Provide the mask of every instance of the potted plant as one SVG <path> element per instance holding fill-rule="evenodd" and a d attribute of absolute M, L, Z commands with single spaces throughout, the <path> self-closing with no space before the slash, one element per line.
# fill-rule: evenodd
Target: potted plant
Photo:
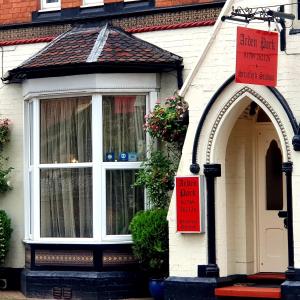
<path fill-rule="evenodd" d="M 183 143 L 187 129 L 188 123 L 188 107 L 185 101 L 177 95 L 167 98 L 165 102 L 156 104 L 152 112 L 145 116 L 145 120 L 144 129 L 150 136 L 154 140 L 166 143 L 159 143 L 160 149 L 151 149 L 148 156 L 138 172 L 134 186 L 143 186 L 146 190 L 149 210 L 138 212 L 133 218 L 130 225 L 130 230 L 132 234 L 133 244 L 133 252 L 140 262 L 142 268 L 147 271 L 150 277 L 149 283 L 150 293 L 155 300 L 162 300 L 164 294 L 163 290 L 164 280 L 168 275 L 169 258 L 167 210 L 170 202 L 170 192 L 174 186 L 174 177 L 176 173 Z"/>
<path fill-rule="evenodd" d="M 133 248 L 144 269 L 149 271 L 152 275 L 167 275 L 168 271 L 168 226 L 166 218 L 167 214 L 166 209 L 155 208 L 153 209 L 138 212 L 134 217 L 131 223 L 130 228 L 133 238 L 135 241 Z M 148 234 L 145 234 L 146 230 Z"/>
<path fill-rule="evenodd" d="M 149 157 L 143 164 L 137 175 L 135 186 L 145 186 L 147 193 L 147 198 L 150 209 L 145 211 L 138 212 L 133 218 L 130 225 L 130 230 L 132 234 L 133 244 L 133 252 L 140 262 L 142 269 L 146 271 L 150 277 L 149 284 L 150 293 L 155 300 L 163 300 L 163 281 L 168 275 L 169 258 L 168 241 L 168 233 L 167 210 L 170 198 L 170 191 L 173 187 L 174 176 L 178 165 L 170 159 L 166 153 L 162 151 L 151 151 Z"/>

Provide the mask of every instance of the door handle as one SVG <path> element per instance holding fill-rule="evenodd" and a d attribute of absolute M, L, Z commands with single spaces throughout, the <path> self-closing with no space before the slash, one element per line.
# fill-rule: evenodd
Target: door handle
<path fill-rule="evenodd" d="M 278 217 L 281 218 L 283 218 L 284 226 L 287 230 L 288 226 L 288 216 L 287 211 L 279 211 L 278 213 Z"/>
<path fill-rule="evenodd" d="M 287 212 L 288 211 L 279 211 L 278 213 L 278 217 L 281 218 L 287 218 L 288 217 Z"/>

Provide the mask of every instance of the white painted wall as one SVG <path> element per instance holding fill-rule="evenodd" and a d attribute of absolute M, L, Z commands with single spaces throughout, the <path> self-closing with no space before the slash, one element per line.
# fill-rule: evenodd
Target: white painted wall
<path fill-rule="evenodd" d="M 212 28 L 211 26 L 206 26 L 202 27 L 198 27 L 182 29 L 169 30 L 155 31 L 135 34 L 135 36 L 166 50 L 183 57 L 183 63 L 184 67 L 183 74 L 183 79 L 185 80 L 196 62 L 198 57 L 206 42 L 207 41 Z M 163 99 L 174 94 L 178 90 L 176 76 L 175 72 L 161 74 L 161 85 L 160 98 Z"/>
<path fill-rule="evenodd" d="M 235 61 L 236 25 L 232 23 L 222 23 L 215 38 L 211 42 L 211 46 L 208 52 L 199 65 L 187 88 L 183 93 L 189 105 L 190 111 L 190 123 L 178 174 L 188 176 L 194 135 L 202 113 L 210 99 L 217 90 L 235 71 Z M 171 249 L 170 272 L 172 276 L 196 276 L 197 265 L 207 263 L 206 248 L 206 235 L 187 236 L 175 234 L 175 200 L 173 196 L 169 213 L 170 229 L 170 241 Z M 300 88 L 299 80 L 300 72 L 300 42 L 299 35 L 290 36 L 287 29 L 287 53 L 295 55 L 288 55 L 283 52 L 279 52 L 278 67 L 278 81 L 277 88 L 288 102 L 298 122 L 300 121 L 300 104 L 299 100 Z M 208 116 L 208 120 L 203 129 L 199 144 L 198 161 L 203 173 L 203 165 L 206 161 L 206 149 L 211 129 L 226 102 L 241 89 L 246 85 L 240 84 L 231 84 L 218 99 L 217 103 Z M 296 212 L 300 211 L 300 189 L 296 188 L 300 183 L 300 153 L 292 150 L 291 157 L 294 164 L 293 180 L 294 222 L 295 262 L 296 267 L 300 268 L 300 214 Z M 216 212 L 218 219 L 217 229 L 222 228 L 224 234 L 217 234 L 217 246 L 227 242 L 223 235 L 227 234 L 229 228 L 226 228 L 226 210 L 224 210 L 224 203 L 223 196 L 226 192 L 223 177 L 217 179 L 216 190 L 218 206 Z M 282 120 L 290 148 L 293 134 L 290 124 L 282 108 L 274 97 L 265 87 L 253 85 L 247 85 L 252 89 L 257 92 L 270 103 L 275 113 Z M 233 125 L 222 121 L 215 136 L 217 142 L 213 142 L 211 157 L 211 163 L 222 163 L 222 152 L 226 151 L 228 137 Z M 243 0 L 238 0 L 231 3 L 235 6 L 250 7 L 262 6 L 262 2 L 258 0 L 249 1 Z M 292 1 L 265 0 L 263 6 L 291 3 Z M 267 23 L 249 24 L 248 28 L 255 28 L 268 31 Z M 229 118 L 235 119 L 239 116 L 232 106 L 225 114 Z M 221 255 L 218 262 L 220 266 L 226 266 L 226 255 Z M 283 144 L 283 139 L 278 124 L 274 125 Z M 226 267 L 222 267 L 221 275 L 228 274 Z M 275 30 L 275 26 L 271 25 L 271 30 Z M 222 165 L 222 173 L 226 169 Z M 270 118 L 275 122 L 274 115 Z M 181 263 L 184 268 L 179 268 Z M 284 154 L 286 160 L 286 153 Z"/>
<path fill-rule="evenodd" d="M 11 174 L 11 182 L 14 188 L 9 192 L 4 195 L 0 195 L 0 209 L 5 209 L 11 218 L 14 231 L 12 236 L 11 247 L 6 262 L 6 266 L 19 268 L 24 267 L 24 246 L 22 242 L 24 238 L 24 196 L 23 179 L 24 173 L 23 124 L 23 98 L 21 84 L 4 84 L 0 81 L 0 117 L 8 117 L 12 122 L 11 142 L 7 145 L 6 150 L 7 154 L 10 158 L 10 164 L 14 169 Z M 134 34 L 138 37 L 183 57 L 185 68 L 183 74 L 185 79 L 196 61 L 198 54 L 208 37 L 211 27 L 200 27 L 198 28 L 192 28 Z M 3 47 L 3 67 L 0 58 L 0 71 L 3 68 L 3 74 L 19 65 L 44 47 L 46 43 L 32 44 Z M 159 97 L 162 99 L 173 94 L 178 89 L 175 71 L 167 74 L 162 75 L 160 81 L 161 88 Z M 198 256 L 194 254 L 192 247 L 187 249 L 185 255 L 188 253 L 190 258 L 186 266 L 184 264 L 186 257 L 172 266 L 172 270 L 176 271 L 183 275 L 187 273 L 190 269 L 190 263 L 197 264 Z M 184 236 L 184 243 L 195 244 L 196 249 L 202 249 L 205 247 L 192 237 Z M 174 253 L 177 244 L 182 242 L 178 235 L 178 240 L 173 242 L 173 251 L 170 253 Z"/>
<path fill-rule="evenodd" d="M 4 209 L 11 218 L 13 230 L 10 248 L 5 266 L 20 268 L 24 266 L 24 246 L 22 242 L 24 238 L 24 204 L 23 181 L 24 160 L 23 147 L 23 101 L 21 85 L 17 84 L 4 84 L 0 80 L 0 118 L 8 118 L 12 121 L 10 142 L 5 147 L 5 153 L 9 158 L 9 165 L 14 168 L 11 174 L 11 182 L 13 190 L 0 195 L 0 209 Z M 3 47 L 3 69 L 4 73 L 8 70 L 16 67 L 22 62 L 47 44 L 41 44 L 13 46 Z M 0 58 L 0 71 L 2 68 L 2 63 Z"/>

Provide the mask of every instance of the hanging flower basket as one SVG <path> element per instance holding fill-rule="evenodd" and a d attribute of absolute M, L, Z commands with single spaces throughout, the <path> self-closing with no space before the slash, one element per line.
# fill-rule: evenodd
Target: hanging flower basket
<path fill-rule="evenodd" d="M 151 137 L 171 143 L 176 143 L 182 147 L 188 126 L 188 106 L 182 97 L 177 95 L 168 98 L 164 101 L 166 102 L 156 104 L 152 112 L 145 116 L 145 120 L 144 129 Z"/>

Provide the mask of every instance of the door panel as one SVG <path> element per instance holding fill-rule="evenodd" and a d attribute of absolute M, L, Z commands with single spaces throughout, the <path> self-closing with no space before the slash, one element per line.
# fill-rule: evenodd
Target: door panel
<path fill-rule="evenodd" d="M 283 178 L 281 170 L 282 159 L 279 140 L 275 130 L 272 126 L 263 125 L 257 129 L 257 178 L 256 182 L 257 186 L 257 196 L 258 220 L 257 224 L 258 230 L 258 254 L 259 261 L 258 268 L 260 272 L 282 272 L 286 271 L 288 263 L 287 231 L 284 227 L 283 219 L 278 217 L 279 210 L 286 210 L 286 202 L 284 190 Z"/>

